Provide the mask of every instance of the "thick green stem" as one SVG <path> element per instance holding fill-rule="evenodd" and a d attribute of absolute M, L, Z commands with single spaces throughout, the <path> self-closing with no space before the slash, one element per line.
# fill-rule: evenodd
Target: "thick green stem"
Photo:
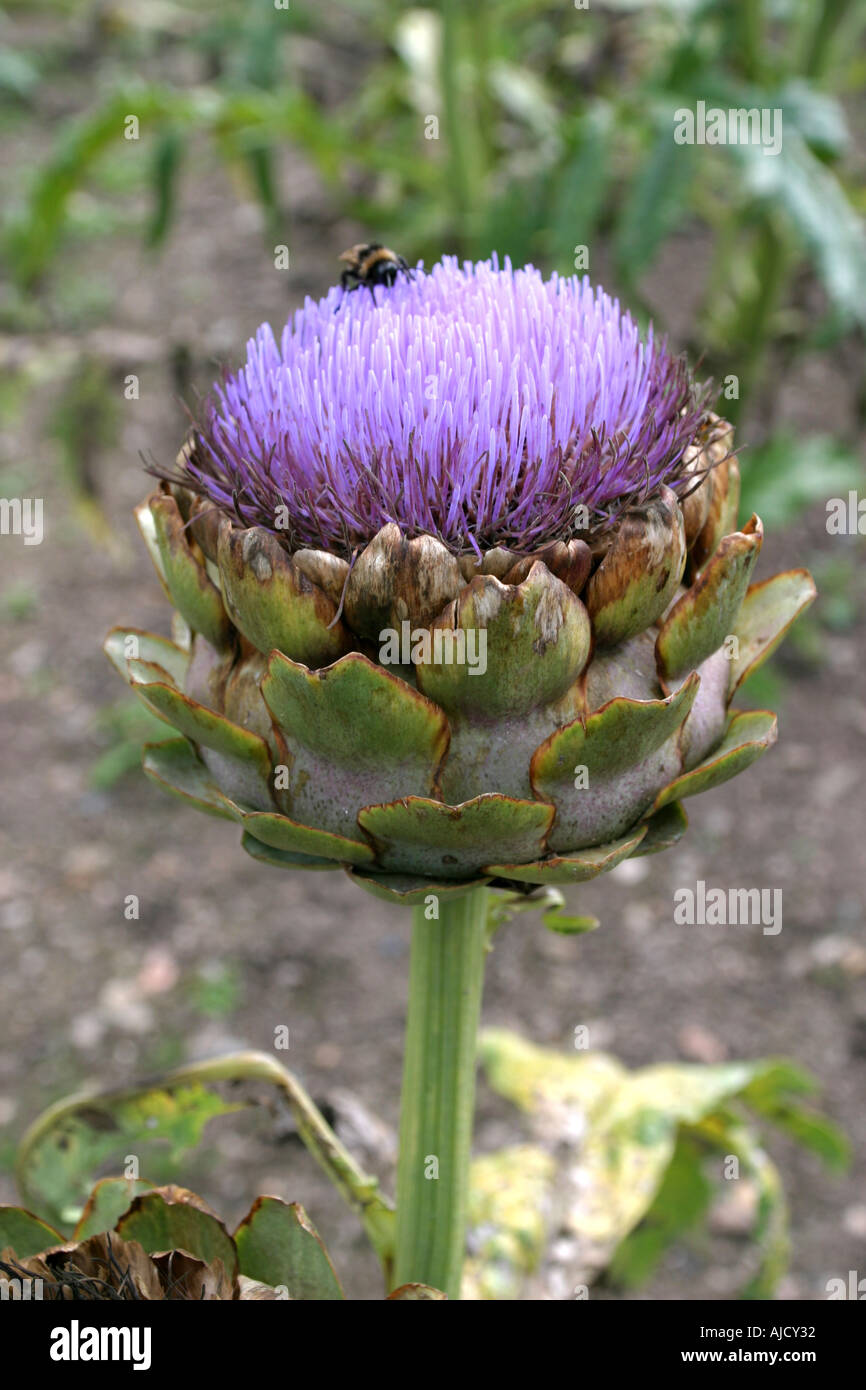
<path fill-rule="evenodd" d="M 486 949 L 486 889 L 481 886 L 456 899 L 438 902 L 439 920 L 427 920 L 425 906 L 414 908 L 407 1028 L 402 1096 L 397 1191 L 395 1285 L 419 1281 L 442 1290 L 452 1299 L 458 1298 L 464 1253 L 468 1178 L 473 1124 L 477 1036 Z"/>

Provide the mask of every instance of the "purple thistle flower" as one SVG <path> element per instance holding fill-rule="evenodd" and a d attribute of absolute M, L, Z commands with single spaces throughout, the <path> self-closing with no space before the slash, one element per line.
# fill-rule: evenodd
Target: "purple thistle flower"
<path fill-rule="evenodd" d="M 552 277 L 547 281 L 531 266 L 516 271 L 492 261 L 460 265 L 453 257 L 371 296 L 333 289 L 318 303 L 308 299 L 283 330 L 279 345 L 267 323 L 248 344 L 246 365 L 216 388 L 181 481 L 247 526 L 260 525 L 290 542 L 348 555 L 391 521 L 408 534 L 431 533 L 459 554 L 500 545 L 524 551 L 587 531 L 575 510 L 583 504 L 594 526 L 603 526 L 665 484 L 682 491 L 694 484 L 682 457 L 706 415 L 707 387 L 696 388 L 683 360 L 671 356 L 650 330 L 644 341 L 632 317 L 586 279 Z"/>

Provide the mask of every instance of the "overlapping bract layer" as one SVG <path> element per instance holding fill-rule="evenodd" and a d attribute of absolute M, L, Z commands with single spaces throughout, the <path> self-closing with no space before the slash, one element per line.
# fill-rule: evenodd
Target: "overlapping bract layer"
<path fill-rule="evenodd" d="M 655 852 L 676 840 L 686 824 L 679 800 L 728 779 L 755 760 L 775 739 L 775 718 L 767 712 L 730 713 L 730 697 L 815 594 L 810 575 L 798 570 L 749 586 L 763 533 L 757 517 L 736 528 L 738 475 L 728 427 L 710 419 L 685 455 L 700 484 L 683 499 L 663 486 L 642 506 L 626 510 L 602 546 L 574 539 L 522 554 L 497 546 L 480 557 L 456 556 L 434 536 L 407 537 L 392 523 L 380 529 L 351 566 L 332 553 L 303 546 L 291 553 L 264 528 L 237 526 L 181 487 L 164 485 L 140 510 L 139 519 L 164 585 L 180 616 L 173 641 L 118 629 L 108 637 L 108 654 L 147 704 L 182 736 L 148 748 L 144 768 L 157 782 L 205 810 L 241 824 L 245 849 L 269 865 L 318 869 L 343 867 L 364 887 L 395 902 L 421 902 L 427 893 L 458 894 L 485 880 L 526 886 L 581 882 L 633 855 Z M 484 632 L 486 668 L 452 660 L 432 640 L 438 632 L 450 641 Z M 402 665 L 382 665 L 381 634 L 404 625 L 421 640 Z"/>

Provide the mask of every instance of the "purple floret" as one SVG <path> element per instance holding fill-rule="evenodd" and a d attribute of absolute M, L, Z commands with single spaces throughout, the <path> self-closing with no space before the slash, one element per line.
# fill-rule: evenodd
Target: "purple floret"
<path fill-rule="evenodd" d="M 649 333 L 644 340 L 631 316 L 587 279 L 544 277 L 531 266 L 514 271 L 508 260 L 463 265 L 448 257 L 431 270 L 370 294 L 333 289 L 318 303 L 308 300 L 284 328 L 279 344 L 267 324 L 249 341 L 245 366 L 216 389 L 185 476 L 186 484 L 247 525 L 262 525 L 291 543 L 349 554 L 391 521 L 409 534 L 432 533 L 459 554 L 500 545 L 527 552 L 551 540 L 586 534 L 577 506 L 584 504 L 594 525 L 603 525 L 662 486 L 688 486 L 682 455 L 705 415 L 706 390 L 696 389 L 686 366 Z"/>

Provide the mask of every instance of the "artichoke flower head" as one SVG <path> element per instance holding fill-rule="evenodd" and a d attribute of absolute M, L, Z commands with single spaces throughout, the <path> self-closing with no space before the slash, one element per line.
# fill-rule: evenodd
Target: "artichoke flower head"
<path fill-rule="evenodd" d="M 816 593 L 803 569 L 750 583 L 763 537 L 759 517 L 738 526 L 739 477 L 731 428 L 708 409 L 708 389 L 695 384 L 686 366 L 588 280 L 545 278 L 534 268 L 447 260 L 370 295 L 331 293 L 300 308 L 277 339 L 266 324 L 248 344 L 246 364 L 216 387 L 202 421 L 137 515 L 176 617 L 172 640 L 117 628 L 107 639 L 108 654 L 148 707 L 174 727 L 176 736 L 145 750 L 144 769 L 157 783 L 212 814 L 240 822 L 245 849 L 265 863 L 288 868 L 345 869 L 358 884 L 392 901 L 412 903 L 486 882 L 521 888 L 579 882 L 674 842 L 686 826 L 681 799 L 729 779 L 759 757 L 775 740 L 776 720 L 768 711 L 732 712 L 731 698 Z"/>

